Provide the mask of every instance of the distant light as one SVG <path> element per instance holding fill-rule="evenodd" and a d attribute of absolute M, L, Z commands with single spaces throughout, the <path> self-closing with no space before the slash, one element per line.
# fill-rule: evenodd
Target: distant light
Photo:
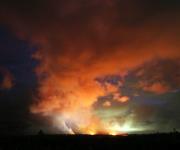
<path fill-rule="evenodd" d="M 118 125 L 120 124 L 115 124 L 108 127 L 107 130 L 110 136 L 111 135 L 115 136 L 118 135 L 127 135 L 127 133 L 139 131 L 143 130 L 140 128 L 136 128 L 132 126 L 131 125 L 130 123 L 126 123 L 122 126 Z"/>
<path fill-rule="evenodd" d="M 87 134 L 92 135 L 96 135 L 96 132 L 91 131 Z"/>

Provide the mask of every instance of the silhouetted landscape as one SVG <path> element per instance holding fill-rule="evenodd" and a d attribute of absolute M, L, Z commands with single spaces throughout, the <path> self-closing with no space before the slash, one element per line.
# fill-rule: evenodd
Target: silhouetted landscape
<path fill-rule="evenodd" d="M 92 135 L 94 136 L 86 135 L 42 135 L 10 136 L 1 136 L 0 141 L 0 150 L 67 150 L 74 149 L 79 150 L 83 149 L 90 150 L 94 150 L 99 149 L 97 150 L 110 149 L 136 149 L 140 150 L 143 149 L 147 150 L 156 149 L 179 149 L 180 143 L 180 134 L 178 133 L 155 133 L 157 134 L 132 135 L 124 136 Z"/>

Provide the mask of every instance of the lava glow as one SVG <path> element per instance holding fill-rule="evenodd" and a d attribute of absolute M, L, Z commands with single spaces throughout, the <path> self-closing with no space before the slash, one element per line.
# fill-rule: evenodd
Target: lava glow
<path fill-rule="evenodd" d="M 141 131 L 143 130 L 139 128 L 135 128 L 131 126 L 128 124 L 126 124 L 121 127 L 120 125 L 116 124 L 117 125 L 110 126 L 105 128 L 105 130 L 100 132 L 91 130 L 92 131 L 87 132 L 87 134 L 92 135 L 100 134 L 111 135 L 115 136 L 118 135 L 123 135 L 123 136 L 128 134 L 129 133 L 140 131 Z"/>
<path fill-rule="evenodd" d="M 83 119 L 82 117 L 83 121 L 79 120 L 76 119 L 78 118 L 70 118 L 66 118 L 67 116 L 63 118 L 62 116 L 56 116 L 54 119 L 54 126 L 59 127 L 59 130 L 64 130 L 64 133 L 69 134 L 78 134 L 95 135 L 126 135 L 129 133 L 131 133 L 144 130 L 141 128 L 136 128 L 132 126 L 132 121 L 127 122 L 125 123 L 121 126 L 118 122 L 113 124 L 110 124 L 106 122 L 104 123 L 101 122 L 96 120 L 89 120 L 89 118 L 87 119 L 88 123 L 84 121 L 84 117 Z M 93 121 L 95 122 L 97 123 L 93 123 Z"/>

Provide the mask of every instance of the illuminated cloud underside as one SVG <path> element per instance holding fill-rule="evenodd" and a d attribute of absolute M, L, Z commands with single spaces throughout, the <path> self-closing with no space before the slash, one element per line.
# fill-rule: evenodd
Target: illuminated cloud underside
<path fill-rule="evenodd" d="M 30 39 L 33 44 L 40 45 L 40 47 L 33 57 L 40 62 L 36 70 L 39 82 L 37 100 L 30 108 L 32 113 L 41 115 L 43 117 L 49 117 L 52 121 L 52 125 L 61 131 L 71 134 L 77 133 L 88 134 L 116 134 L 147 130 L 144 126 L 136 126 L 138 119 L 137 115 L 143 106 L 129 113 L 130 106 L 133 102 L 134 97 L 138 97 L 140 93 L 125 93 L 123 90 L 127 83 L 126 79 L 131 72 L 139 80 L 134 84 L 129 84 L 128 86 L 138 91 L 149 92 L 155 94 L 164 94 L 173 90 L 178 89 L 180 81 L 179 76 L 175 79 L 177 84 L 176 86 L 169 84 L 164 76 L 167 73 L 160 67 L 160 71 L 157 69 L 151 77 L 142 71 L 148 72 L 151 68 L 146 70 L 147 66 L 151 66 L 152 62 L 159 62 L 169 60 L 178 64 L 180 55 L 179 46 L 179 27 L 180 23 L 177 19 L 177 12 L 168 9 L 166 13 L 153 10 L 158 13 L 151 16 L 147 14 L 152 13 L 151 9 L 145 9 L 151 6 L 148 1 L 142 2 L 143 8 L 133 1 L 106 0 L 107 1 L 99 0 L 86 1 L 77 0 L 76 2 L 72 0 L 68 1 L 50 1 L 46 0 L 40 9 L 34 9 L 33 13 L 28 9 L 21 13 L 21 7 L 25 7 L 29 8 L 27 3 L 25 6 L 19 6 L 17 10 L 13 9 L 8 13 L 9 17 L 8 20 L 3 14 L 7 14 L 6 3 L 4 3 L 1 15 L 2 20 L 10 25 L 15 22 L 12 28 L 17 31 L 22 38 L 27 38 L 30 34 Z M 97 113 L 99 109 L 103 111 L 102 114 L 111 113 L 102 110 L 116 107 L 119 106 L 119 112 L 126 108 L 126 114 L 115 114 L 108 118 L 104 118 Z M 154 66 L 164 66 L 165 64 L 158 63 Z M 105 99 L 104 106 L 98 104 Z M 120 117 L 122 121 L 118 121 L 117 117 Z M 164 4 L 164 9 L 166 9 L 166 4 Z M 94 107 L 97 103 L 98 107 Z"/>

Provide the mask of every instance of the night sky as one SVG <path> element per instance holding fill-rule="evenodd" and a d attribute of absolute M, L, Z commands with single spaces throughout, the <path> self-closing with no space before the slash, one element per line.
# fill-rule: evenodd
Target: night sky
<path fill-rule="evenodd" d="M 180 129 L 180 12 L 180 0 L 61 0 L 1 0 L 0 3 L 0 134 L 23 134 L 36 133 L 41 129 L 48 133 L 62 133 L 73 134 L 77 133 L 88 134 L 109 134 L 134 133 L 168 132 Z"/>

